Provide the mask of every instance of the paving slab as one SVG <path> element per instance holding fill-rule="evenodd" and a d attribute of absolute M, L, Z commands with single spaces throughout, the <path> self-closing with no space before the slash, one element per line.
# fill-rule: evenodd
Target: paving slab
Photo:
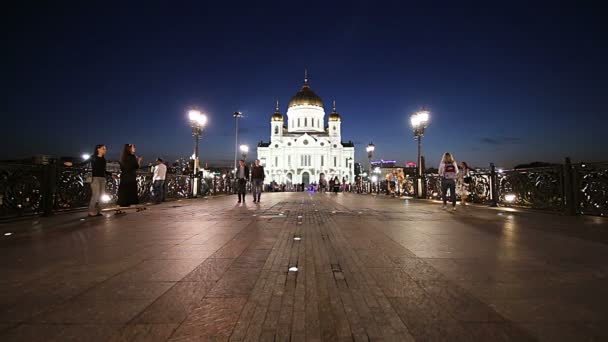
<path fill-rule="evenodd" d="M 26 220 L 0 227 L 16 233 L 0 240 L 0 340 L 5 341 L 267 341 L 601 341 L 608 335 L 608 220 L 601 218 L 571 217 L 507 208 L 463 207 L 452 213 L 431 202 L 352 194 L 318 194 L 304 192 L 264 194 L 262 203 L 237 204 L 232 196 L 160 204 L 143 212 L 81 220 L 78 214 Z"/>

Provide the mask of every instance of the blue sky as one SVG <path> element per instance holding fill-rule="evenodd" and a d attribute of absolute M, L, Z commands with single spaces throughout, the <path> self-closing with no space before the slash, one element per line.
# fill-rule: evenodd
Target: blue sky
<path fill-rule="evenodd" d="M 311 87 L 325 101 L 327 114 L 334 98 L 343 121 L 343 138 L 356 142 L 357 161 L 366 161 L 365 144 L 374 141 L 378 159 L 415 160 L 416 146 L 409 128 L 409 115 L 423 105 L 431 110 L 431 122 L 423 142 L 429 166 L 436 163 L 444 151 L 453 152 L 457 158 L 482 167 L 492 162 L 506 167 L 533 161 L 561 161 L 566 155 L 578 160 L 608 160 L 604 136 L 608 69 L 601 11 L 592 7 L 557 7 L 543 4 L 471 6 L 435 3 L 427 5 L 355 1 L 320 5 L 285 2 L 210 4 L 199 2 L 157 5 L 151 2 L 116 5 L 49 4 L 34 8 L 16 7 L 4 12 L 3 30 L 6 40 L 1 69 L 3 76 L 0 112 L 5 120 L 1 137 L 3 159 L 39 154 L 78 155 L 98 143 L 108 144 L 111 157 L 117 155 L 123 143 L 135 143 L 143 156 L 150 159 L 159 155 L 169 159 L 191 154 L 192 142 L 185 112 L 193 105 L 205 111 L 210 119 L 201 144 L 202 159 L 215 164 L 231 164 L 234 148 L 232 111 L 239 110 L 247 115 L 241 121 L 241 142 L 254 146 L 258 141 L 269 139 L 269 122 L 277 97 L 283 114 L 288 101 L 301 87 L 304 67 L 308 69 Z"/>

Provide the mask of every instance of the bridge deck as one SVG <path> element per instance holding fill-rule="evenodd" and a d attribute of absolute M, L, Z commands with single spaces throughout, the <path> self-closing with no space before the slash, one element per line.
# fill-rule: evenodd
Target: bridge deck
<path fill-rule="evenodd" d="M 456 212 L 444 211 L 434 204 L 352 194 L 264 193 L 262 204 L 236 205 L 234 196 L 166 203 L 142 212 L 83 220 L 73 214 L 1 225 L 0 230 L 14 234 L 0 236 L 0 340 L 5 341 L 132 341 L 186 341 L 190 340 L 275 341 L 529 341 L 608 340 L 608 219 L 564 216 L 473 207 L 461 208 Z M 288 272 L 289 267 L 297 267 L 297 272 Z"/>

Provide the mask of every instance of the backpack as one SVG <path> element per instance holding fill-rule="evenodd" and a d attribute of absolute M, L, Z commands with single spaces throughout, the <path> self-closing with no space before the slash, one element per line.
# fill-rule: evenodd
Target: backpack
<path fill-rule="evenodd" d="M 452 179 L 456 178 L 456 168 L 454 164 L 453 163 L 451 164 L 445 164 L 444 169 L 444 173 L 443 177 L 447 179 Z"/>

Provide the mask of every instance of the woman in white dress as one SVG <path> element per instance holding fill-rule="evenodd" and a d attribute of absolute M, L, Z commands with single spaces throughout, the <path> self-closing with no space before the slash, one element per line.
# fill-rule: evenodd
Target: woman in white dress
<path fill-rule="evenodd" d="M 462 205 L 466 205 L 466 201 L 468 197 L 469 193 L 470 183 L 469 185 L 470 179 L 470 169 L 467 163 L 463 161 L 460 168 L 457 181 L 458 185 L 457 189 L 460 196 Z"/>

